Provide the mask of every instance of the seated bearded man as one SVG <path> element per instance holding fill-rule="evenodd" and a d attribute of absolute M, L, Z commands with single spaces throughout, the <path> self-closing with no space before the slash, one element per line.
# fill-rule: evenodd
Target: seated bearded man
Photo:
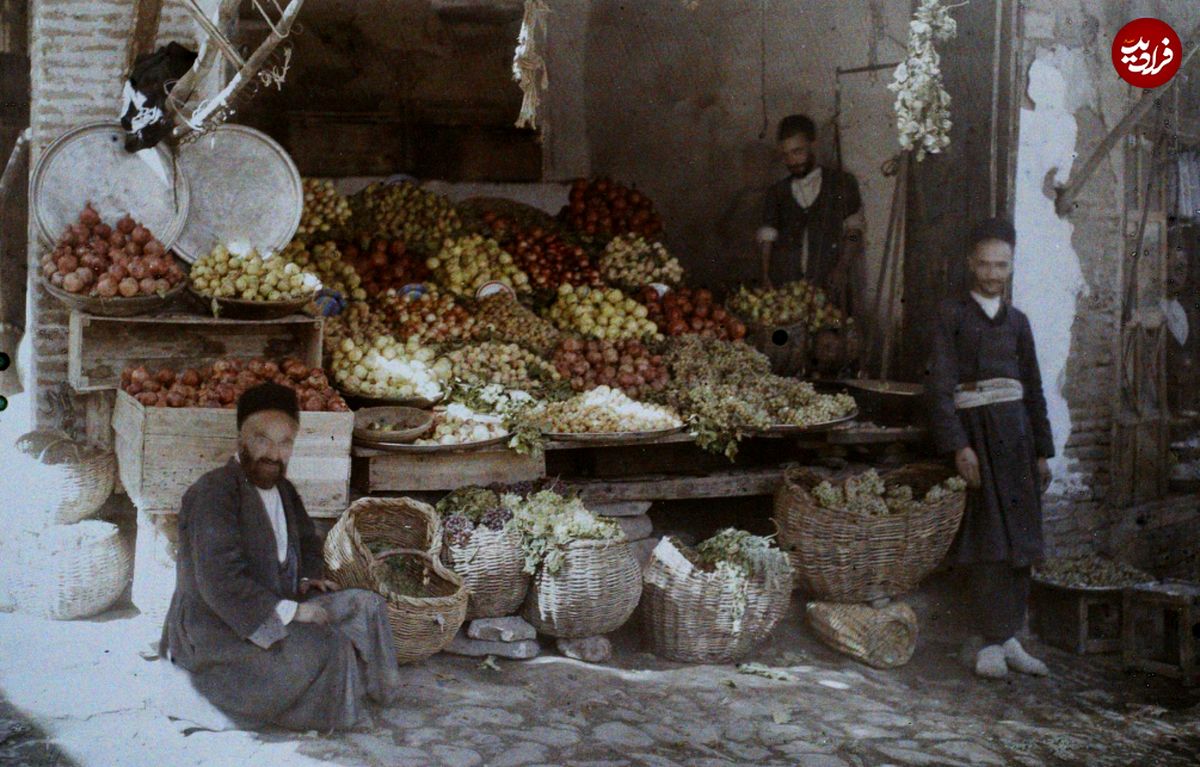
<path fill-rule="evenodd" d="M 323 578 L 322 544 L 296 490 L 285 476 L 299 424 L 299 408 L 293 389 L 270 382 L 247 390 L 237 403 L 239 453 L 224 466 L 202 476 L 184 495 L 180 512 L 176 586 L 160 642 L 164 655 L 190 672 L 193 685 L 215 705 L 244 726 L 274 725 L 299 730 L 332 730 L 352 727 L 364 718 L 366 698 L 383 705 L 394 700 L 400 688 L 399 672 L 383 596 L 360 589 L 340 590 Z"/>

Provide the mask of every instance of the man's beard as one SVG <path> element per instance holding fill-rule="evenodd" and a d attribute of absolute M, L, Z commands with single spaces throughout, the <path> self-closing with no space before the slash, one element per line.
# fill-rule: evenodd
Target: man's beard
<path fill-rule="evenodd" d="M 244 447 L 239 452 L 239 461 L 244 471 L 253 484 L 266 489 L 273 487 L 285 476 L 288 464 L 264 459 L 254 459 Z"/>
<path fill-rule="evenodd" d="M 789 166 L 789 170 L 794 178 L 801 179 L 808 175 L 816 166 L 815 159 L 809 159 L 806 163 L 801 166 Z"/>

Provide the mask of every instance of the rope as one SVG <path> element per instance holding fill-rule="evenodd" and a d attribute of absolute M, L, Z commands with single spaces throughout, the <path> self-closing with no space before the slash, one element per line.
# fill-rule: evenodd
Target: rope
<path fill-rule="evenodd" d="M 525 0 L 523 19 L 513 60 L 513 76 L 523 92 L 522 106 L 515 127 L 536 129 L 538 125 L 538 114 L 542 92 L 549 88 L 549 78 L 541 51 L 545 34 L 546 18 L 551 10 L 544 0 Z"/>

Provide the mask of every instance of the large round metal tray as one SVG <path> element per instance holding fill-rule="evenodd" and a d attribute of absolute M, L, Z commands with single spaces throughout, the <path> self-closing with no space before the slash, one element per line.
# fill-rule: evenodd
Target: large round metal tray
<path fill-rule="evenodd" d="M 313 301 L 313 296 L 295 299 L 276 301 L 260 301 L 207 296 L 189 287 L 190 294 L 214 316 L 226 319 L 261 320 L 277 319 L 301 313 L 304 308 Z"/>
<path fill-rule="evenodd" d="M 856 409 L 848 415 L 822 423 L 803 426 L 784 424 L 773 425 L 757 433 L 764 434 L 781 435 L 785 436 L 818 433 L 828 431 L 840 425 L 851 422 L 858 417 L 858 410 Z"/>
<path fill-rule="evenodd" d="M 649 442 L 682 432 L 687 426 L 683 425 L 674 428 L 652 431 L 592 433 L 565 433 L 543 432 L 543 436 L 551 441 L 595 445 L 602 445 L 606 444 L 615 445 L 631 444 L 643 442 Z"/>
<path fill-rule="evenodd" d="M 377 407 L 361 409 L 355 412 L 355 426 L 353 432 L 353 438 L 356 444 L 382 449 L 397 445 L 406 445 L 421 437 L 433 427 L 433 416 L 431 412 L 411 407 Z M 366 424 L 378 418 L 391 419 L 402 418 L 415 423 L 412 427 L 401 430 L 378 431 L 366 428 Z"/>
<path fill-rule="evenodd" d="M 162 295 L 103 298 L 74 294 L 53 285 L 44 276 L 40 278 L 43 286 L 49 294 L 71 309 L 98 316 L 115 317 L 128 317 L 156 313 L 171 303 L 181 294 L 187 283 L 182 281 L 169 291 Z"/>
<path fill-rule="evenodd" d="M 874 394 L 901 397 L 915 397 L 923 394 L 924 388 L 922 384 L 875 379 L 842 379 L 837 381 L 838 385 Z"/>
<path fill-rule="evenodd" d="M 52 245 L 67 226 L 76 222 L 86 203 L 90 202 L 106 224 L 113 225 L 127 214 L 149 229 L 168 251 L 174 246 L 184 228 L 190 207 L 190 185 L 182 171 L 176 172 L 170 153 L 162 146 L 133 155 L 124 150 L 125 133 L 118 122 L 96 122 L 71 130 L 54 141 L 40 157 L 31 175 L 30 202 L 38 233 L 46 243 Z"/>
<path fill-rule="evenodd" d="M 260 131 L 244 126 L 226 123 L 207 135 L 181 148 L 178 162 L 188 181 L 193 203 L 175 249 L 187 262 L 193 262 L 219 244 L 245 243 L 263 252 L 277 252 L 289 243 L 297 231 L 303 211 L 302 179 L 292 159 L 278 143 Z"/>
<path fill-rule="evenodd" d="M 500 445 L 506 442 L 512 437 L 509 433 L 501 436 L 482 441 L 452 445 L 427 445 L 405 444 L 391 444 L 385 447 L 381 446 L 376 448 L 393 452 L 418 453 L 455 453 L 468 452 L 494 446 Z"/>

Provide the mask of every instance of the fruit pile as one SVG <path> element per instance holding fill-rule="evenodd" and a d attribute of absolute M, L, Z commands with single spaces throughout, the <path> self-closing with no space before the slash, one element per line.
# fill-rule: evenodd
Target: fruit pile
<path fill-rule="evenodd" d="M 550 433 L 607 433 L 657 431 L 680 427 L 682 422 L 678 415 L 669 408 L 634 401 L 619 390 L 604 386 L 600 386 L 563 402 L 554 402 L 546 404 L 537 417 L 544 431 Z"/>
<path fill-rule="evenodd" d="M 465 341 L 472 338 L 475 330 L 476 320 L 467 309 L 449 294 L 442 294 L 431 286 L 428 292 L 403 294 L 394 290 L 390 290 L 378 297 L 375 303 L 376 310 L 392 334 L 407 341 L 415 338 L 421 343 L 439 344 L 454 341 Z"/>
<path fill-rule="evenodd" d="M 390 288 L 401 288 L 408 284 L 425 282 L 431 274 L 423 258 L 409 251 L 402 240 L 377 237 L 363 241 L 362 245 L 344 244 L 341 248 L 344 259 L 356 269 L 361 279 L 363 288 L 368 298 L 374 298 Z"/>
<path fill-rule="evenodd" d="M 305 271 L 279 254 L 262 257 L 254 248 L 243 254 L 232 254 L 225 245 L 217 245 L 209 254 L 198 259 L 192 266 L 191 278 L 194 289 L 205 297 L 230 298 L 252 301 L 276 301 L 298 299 L 313 295 L 322 285 L 316 275 Z"/>
<path fill-rule="evenodd" d="M 846 320 L 845 314 L 827 300 L 825 292 L 804 280 L 784 284 L 773 289 L 742 287 L 729 302 L 729 308 L 746 321 L 759 325 L 786 325 L 804 323 L 813 331 L 828 327 L 840 327 Z"/>
<path fill-rule="evenodd" d="M 364 302 L 353 302 L 340 314 L 324 319 L 324 349 L 333 349 L 344 337 L 359 341 L 389 334 L 390 329 L 385 316 L 380 312 L 371 309 L 370 305 Z"/>
<path fill-rule="evenodd" d="M 362 285 L 361 277 L 352 265 L 345 259 L 335 243 L 331 241 L 306 244 L 299 239 L 295 239 L 279 254 L 283 259 L 295 264 L 304 271 L 314 274 L 320 282 L 322 287 L 338 291 L 349 300 L 360 301 L 366 300 L 367 294 Z"/>
<path fill-rule="evenodd" d="M 368 236 L 383 236 L 401 240 L 411 250 L 415 250 L 427 256 L 437 254 L 445 239 L 455 236 L 460 231 L 461 222 L 454 206 L 447 198 L 406 182 L 397 184 L 373 183 L 349 199 L 352 215 L 351 227 L 358 234 Z"/>
<path fill-rule="evenodd" d="M 560 217 L 578 232 L 587 236 L 608 238 L 625 233 L 639 234 L 649 238 L 656 238 L 663 232 L 662 220 L 655 211 L 652 202 L 641 193 L 606 178 L 598 178 L 593 180 L 579 179 L 574 182 L 569 194 L 569 202 L 560 213 Z"/>
<path fill-rule="evenodd" d="M 302 217 L 295 236 L 302 241 L 324 240 L 341 235 L 350 220 L 351 212 L 348 200 L 335 189 L 332 181 L 312 178 L 304 178 L 302 183 L 304 200 Z"/>
<path fill-rule="evenodd" d="M 474 234 L 459 238 L 446 240 L 438 255 L 427 260 L 426 265 L 432 272 L 438 284 L 456 295 L 474 297 L 477 290 L 487 283 L 494 281 L 508 286 L 519 292 L 528 292 L 530 288 L 529 277 L 514 262 L 512 255 L 502 249 L 496 241 L 478 234 Z"/>
<path fill-rule="evenodd" d="M 562 284 L 599 286 L 603 284 L 600 273 L 592 264 L 586 251 L 581 246 L 570 243 L 558 233 L 541 226 L 523 228 L 513 219 L 486 212 L 482 219 L 487 229 L 505 251 L 511 253 L 517 266 L 527 274 L 534 289 L 555 290 Z"/>
<path fill-rule="evenodd" d="M 497 293 L 479 300 L 475 314 L 477 338 L 517 344 L 541 356 L 549 356 L 562 338 L 562 333 L 550 323 L 522 305 L 516 298 L 506 293 Z"/>
<path fill-rule="evenodd" d="M 469 384 L 499 384 L 509 389 L 537 392 L 547 383 L 560 379 L 559 371 L 532 353 L 515 344 L 485 342 L 463 346 L 444 355 L 451 361 L 453 377 Z"/>
<path fill-rule="evenodd" d="M 586 286 L 576 288 L 570 285 L 561 285 L 555 302 L 551 307 L 547 316 L 559 329 L 575 331 L 587 337 L 608 340 L 658 337 L 657 325 L 648 319 L 648 309 L 615 288 L 603 289 L 593 289 Z"/>
<path fill-rule="evenodd" d="M 1068 587 L 1103 588 L 1122 588 L 1152 582 L 1156 579 L 1151 575 L 1125 563 L 1118 562 L 1095 555 L 1082 555 L 1084 556 L 1050 558 L 1034 567 L 1034 575 L 1037 579 Z"/>
<path fill-rule="evenodd" d="M 599 260 L 600 271 L 606 281 L 623 288 L 635 289 L 658 282 L 670 286 L 676 286 L 683 278 L 683 269 L 678 260 L 672 256 L 662 243 L 648 240 L 644 237 L 632 234 L 623 234 L 609 242 Z"/>
<path fill-rule="evenodd" d="M 89 202 L 80 214 L 78 222 L 65 229 L 54 250 L 42 256 L 40 264 L 42 274 L 54 286 L 73 294 L 104 298 L 162 295 L 183 281 L 185 274 L 164 247 L 148 229 L 125 215 L 114 227 L 104 223 Z"/>
<path fill-rule="evenodd" d="M 554 366 L 563 377 L 569 380 L 573 389 L 579 393 L 600 386 L 616 387 L 635 400 L 664 389 L 670 380 L 662 357 L 651 353 L 639 340 L 629 340 L 617 342 L 568 338 L 562 342 L 553 357 Z"/>
<path fill-rule="evenodd" d="M 455 403 L 435 412 L 435 423 L 433 432 L 426 438 L 415 440 L 414 445 L 460 445 L 481 442 L 508 435 L 500 417 L 476 413 L 461 404 Z"/>
<path fill-rule="evenodd" d="M 656 289 L 646 286 L 638 293 L 638 300 L 647 307 L 650 319 L 655 322 L 661 332 L 669 336 L 676 336 L 692 333 L 721 340 L 742 340 L 746 334 L 746 328 L 744 324 L 720 305 L 714 303 L 712 293 L 705 289 L 677 288 L 660 297 Z"/>
<path fill-rule="evenodd" d="M 404 344 L 388 334 L 369 339 L 342 337 L 332 351 L 331 369 L 334 379 L 343 390 L 358 396 L 392 400 L 426 399 L 435 400 L 441 396 L 444 383 L 450 379 L 451 366 L 448 360 L 438 358 L 432 349 L 420 346 L 414 338 Z"/>
<path fill-rule="evenodd" d="M 232 358 L 215 361 L 212 365 L 199 369 L 190 368 L 179 371 L 163 368 L 153 373 L 143 366 L 128 368 L 121 373 L 121 388 L 145 406 L 178 408 L 193 407 L 234 409 L 238 399 L 247 389 L 262 383 L 272 382 L 295 388 L 301 409 L 305 411 L 347 411 L 348 407 L 339 394 L 331 388 L 324 372 L 319 368 L 311 368 L 298 359 L 289 358 L 279 362 L 257 359 L 247 361 Z"/>

